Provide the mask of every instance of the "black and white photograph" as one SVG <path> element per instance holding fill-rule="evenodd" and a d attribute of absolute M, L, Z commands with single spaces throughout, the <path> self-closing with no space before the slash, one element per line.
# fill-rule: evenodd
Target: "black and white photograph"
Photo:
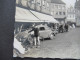
<path fill-rule="evenodd" d="M 38 58 L 42 57 L 40 58 L 67 58 L 80 59 L 80 0 L 16 0 L 15 15 L 14 33 L 13 52 L 13 57 L 19 57 L 23 58 L 27 57 Z"/>

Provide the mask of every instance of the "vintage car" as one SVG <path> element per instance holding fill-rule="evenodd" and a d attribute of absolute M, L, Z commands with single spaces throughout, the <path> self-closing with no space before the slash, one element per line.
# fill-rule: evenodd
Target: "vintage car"
<path fill-rule="evenodd" d="M 54 38 L 54 34 L 52 30 L 51 31 L 51 27 L 50 29 L 47 25 L 44 25 L 40 24 L 42 25 L 37 25 L 38 29 L 39 29 L 39 33 L 40 39 L 44 38 L 48 38 L 53 39 Z M 34 32 L 34 31 L 32 31 L 31 33 L 33 36 Z"/>

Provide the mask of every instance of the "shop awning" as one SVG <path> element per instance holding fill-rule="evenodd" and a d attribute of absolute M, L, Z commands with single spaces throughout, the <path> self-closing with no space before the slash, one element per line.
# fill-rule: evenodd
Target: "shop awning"
<path fill-rule="evenodd" d="M 15 21 L 18 22 L 40 22 L 40 20 L 33 15 L 29 10 L 23 8 L 17 7 L 16 8 L 16 12 Z"/>
<path fill-rule="evenodd" d="M 46 14 L 41 13 L 34 11 L 30 10 L 31 12 L 41 20 L 41 22 L 49 22 L 56 23 L 60 23 L 58 21 L 51 16 Z"/>

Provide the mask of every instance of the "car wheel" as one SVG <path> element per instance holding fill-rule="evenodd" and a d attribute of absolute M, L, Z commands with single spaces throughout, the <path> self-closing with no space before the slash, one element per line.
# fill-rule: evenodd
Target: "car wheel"
<path fill-rule="evenodd" d="M 42 41 L 44 41 L 44 38 L 40 36 L 39 35 L 39 39 Z"/>
<path fill-rule="evenodd" d="M 54 35 L 52 33 L 50 36 L 51 41 L 54 37 Z"/>

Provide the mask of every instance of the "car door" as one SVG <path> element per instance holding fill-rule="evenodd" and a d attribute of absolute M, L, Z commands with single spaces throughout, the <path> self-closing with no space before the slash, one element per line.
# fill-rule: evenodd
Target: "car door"
<path fill-rule="evenodd" d="M 40 32 L 39 30 L 40 36 L 40 37 L 47 38 L 48 36 L 47 32 L 45 28 L 46 27 L 41 27 L 39 28 Z"/>

